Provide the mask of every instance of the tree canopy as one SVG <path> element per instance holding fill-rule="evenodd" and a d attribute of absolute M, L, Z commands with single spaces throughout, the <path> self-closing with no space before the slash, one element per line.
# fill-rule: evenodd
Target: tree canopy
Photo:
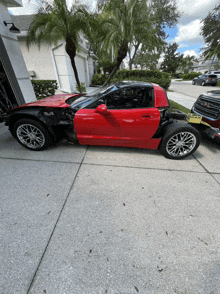
<path fill-rule="evenodd" d="M 138 51 L 134 60 L 134 64 L 135 68 L 139 68 L 137 67 L 140 66 L 141 70 L 144 69 L 155 70 L 157 67 L 158 62 L 160 55 L 160 53 L 150 52 L 146 52 L 139 50 L 141 51 Z"/>
<path fill-rule="evenodd" d="M 176 9 L 175 1 L 155 0 L 99 0 L 98 2 L 100 14 L 99 17 L 101 20 L 99 24 L 99 30 L 100 30 L 98 38 L 99 42 L 98 55 L 108 52 L 113 52 L 115 60 L 115 67 L 107 82 L 107 84 L 119 67 L 121 63 L 128 53 L 130 58 L 129 63 L 130 69 L 132 65 L 137 52 L 141 50 L 145 52 L 151 52 L 156 53 L 164 44 L 164 40 L 165 34 L 163 30 L 165 25 L 171 26 L 176 23 L 179 16 L 179 14 Z"/>
<path fill-rule="evenodd" d="M 168 44 L 168 45 L 165 50 L 164 59 L 162 63 L 161 64 L 161 69 L 165 72 L 175 74 L 175 73 L 179 67 L 180 66 L 181 58 L 180 54 L 177 52 L 178 46 L 179 45 L 175 42 L 171 43 L 173 44 Z"/>
<path fill-rule="evenodd" d="M 203 55 L 205 56 L 205 60 L 212 57 L 216 55 L 219 61 L 220 59 L 220 4 L 217 6 L 211 11 L 208 14 L 201 22 L 202 23 L 201 34 L 204 39 L 205 43 L 205 47 L 203 49 Z"/>

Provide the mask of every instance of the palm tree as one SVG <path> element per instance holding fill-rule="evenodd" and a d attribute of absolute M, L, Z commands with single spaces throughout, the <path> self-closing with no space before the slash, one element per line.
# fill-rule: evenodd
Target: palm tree
<path fill-rule="evenodd" d="M 129 50 L 129 45 L 133 43 L 135 37 L 140 36 L 140 30 L 144 29 L 145 33 L 147 30 L 147 36 L 144 36 L 146 41 L 147 38 L 152 45 L 152 40 L 158 41 L 159 39 L 155 31 L 152 20 L 148 17 L 147 12 L 146 0 L 110 0 L 105 4 L 101 15 L 100 16 L 101 21 L 100 26 L 104 32 L 103 37 L 100 43 L 100 50 L 103 52 L 115 52 L 115 66 L 104 85 L 108 84 L 116 72 L 119 68 L 124 58 L 126 57 Z M 140 7 L 146 8 L 141 10 Z"/>
<path fill-rule="evenodd" d="M 86 32 L 88 28 L 88 14 L 86 10 L 83 6 L 77 6 L 73 5 L 69 10 L 67 7 L 66 0 L 54 0 L 53 3 L 48 5 L 49 9 L 47 11 L 41 10 L 36 15 L 31 24 L 29 29 L 26 41 L 27 47 L 29 48 L 31 44 L 38 44 L 39 49 L 42 43 L 51 44 L 49 45 L 55 44 L 56 45 L 58 41 L 62 39 L 66 42 L 65 49 L 70 58 L 76 81 L 77 84 L 81 92 L 82 92 L 76 66 L 75 61 L 76 52 L 80 50 L 79 41 L 79 32 L 82 31 Z"/>

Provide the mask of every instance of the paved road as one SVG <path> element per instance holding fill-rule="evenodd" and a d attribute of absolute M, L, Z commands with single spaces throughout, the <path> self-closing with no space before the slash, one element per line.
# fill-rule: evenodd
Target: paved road
<path fill-rule="evenodd" d="M 170 90 L 172 90 L 178 93 L 186 95 L 194 98 L 198 98 L 199 95 L 204 92 L 213 90 L 218 89 L 220 89 L 220 87 L 206 86 L 203 87 L 199 85 L 192 85 L 192 82 L 190 81 L 183 81 L 181 82 L 176 80 L 172 80 L 170 88 Z"/>

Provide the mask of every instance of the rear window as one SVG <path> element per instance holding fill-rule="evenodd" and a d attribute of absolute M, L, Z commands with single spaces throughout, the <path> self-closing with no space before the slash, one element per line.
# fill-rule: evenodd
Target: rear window
<path fill-rule="evenodd" d="M 209 75 L 210 78 L 217 78 L 217 75 Z"/>

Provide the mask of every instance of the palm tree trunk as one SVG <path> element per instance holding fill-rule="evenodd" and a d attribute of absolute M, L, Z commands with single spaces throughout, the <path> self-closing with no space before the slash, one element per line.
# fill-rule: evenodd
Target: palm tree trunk
<path fill-rule="evenodd" d="M 117 61 L 116 65 L 106 81 L 103 86 L 103 87 L 107 85 L 112 79 L 119 68 L 124 58 L 126 57 L 128 49 L 128 42 L 125 42 L 125 43 L 121 45 L 118 51 L 117 60 Z"/>
<path fill-rule="evenodd" d="M 71 38 L 66 38 L 66 51 L 70 58 L 72 67 L 74 72 L 74 77 L 75 75 L 76 82 L 78 86 L 80 93 L 82 93 L 82 91 L 78 75 L 78 73 L 75 62 L 76 51 L 76 47 L 74 43 Z"/>
<path fill-rule="evenodd" d="M 132 70 L 132 66 L 135 58 L 136 56 L 137 51 L 139 47 L 139 43 L 135 45 L 134 44 L 135 49 L 134 53 L 132 57 L 130 57 L 129 64 L 129 70 Z"/>

